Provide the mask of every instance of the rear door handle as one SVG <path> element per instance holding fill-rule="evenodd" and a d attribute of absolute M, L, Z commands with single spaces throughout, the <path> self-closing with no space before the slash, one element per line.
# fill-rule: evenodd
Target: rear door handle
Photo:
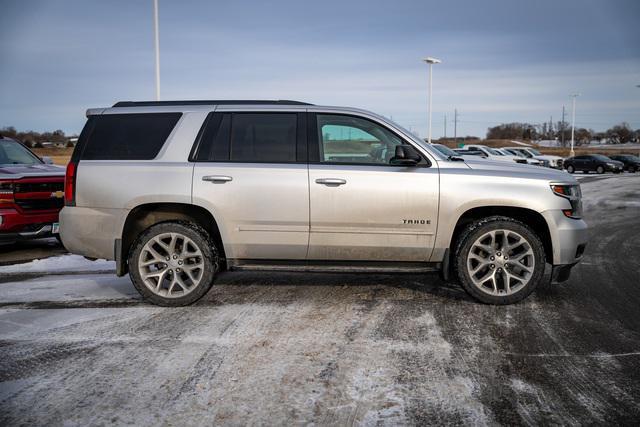
<path fill-rule="evenodd" d="M 231 181 L 232 181 L 233 178 L 229 176 L 216 175 L 213 175 L 209 176 L 203 176 L 201 180 L 214 183 L 225 183 Z"/>
<path fill-rule="evenodd" d="M 315 180 L 316 183 L 319 184 L 330 186 L 338 186 L 346 184 L 347 182 L 346 180 L 338 178 L 320 178 Z"/>

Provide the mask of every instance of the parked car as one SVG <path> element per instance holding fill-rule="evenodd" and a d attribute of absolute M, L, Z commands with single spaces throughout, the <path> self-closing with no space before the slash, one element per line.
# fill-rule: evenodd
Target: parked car
<path fill-rule="evenodd" d="M 472 144 L 468 144 L 461 147 L 465 150 L 475 150 L 483 152 L 486 158 L 497 161 L 512 162 L 523 164 L 527 163 L 526 159 L 516 156 L 508 154 L 504 154 L 496 149 L 483 145 Z"/>
<path fill-rule="evenodd" d="M 606 156 L 599 154 L 592 154 L 590 155 L 581 155 L 572 157 L 565 160 L 564 164 L 567 172 L 572 173 L 579 171 L 587 173 L 593 171 L 597 172 L 598 174 L 602 174 L 606 172 L 621 173 L 623 170 L 624 164 L 621 162 L 613 160 Z"/>
<path fill-rule="evenodd" d="M 533 158 L 528 158 L 521 153 L 517 151 L 514 150 L 514 151 L 503 148 L 497 148 L 494 150 L 496 150 L 503 154 L 516 157 L 522 159 L 528 164 L 538 166 L 544 166 L 544 162 L 540 160 Z"/>
<path fill-rule="evenodd" d="M 11 242 L 19 240 L 48 237 L 58 234 L 58 215 L 63 206 L 64 176 L 65 172 L 64 168 L 52 165 L 49 158 L 40 158 L 19 142 L 9 138 L 0 138 L 0 242 Z"/>
<path fill-rule="evenodd" d="M 470 150 L 472 149 L 467 150 L 458 148 L 452 150 L 460 156 L 472 156 L 476 157 L 487 158 L 487 155 L 483 152 L 479 150 Z"/>
<path fill-rule="evenodd" d="M 623 169 L 629 172 L 633 173 L 640 170 L 640 157 L 637 156 L 624 154 L 625 155 L 615 155 L 607 156 L 613 160 L 618 161 L 623 163 Z"/>
<path fill-rule="evenodd" d="M 480 155 L 483 154 L 479 151 L 472 153 L 468 150 L 454 150 L 444 145 L 440 144 L 432 144 L 433 147 L 449 158 L 460 157 L 458 158 L 463 158 L 466 156 L 473 156 Z"/>
<path fill-rule="evenodd" d="M 516 152 L 520 153 L 526 157 L 532 159 L 541 160 L 544 164 L 544 166 L 562 170 L 564 161 L 562 157 L 558 156 L 548 155 L 544 155 L 537 150 L 533 148 L 529 147 L 517 146 L 519 147 L 507 147 L 505 148 L 511 152 Z"/>
<path fill-rule="evenodd" d="M 217 274 L 223 269 L 386 272 L 390 273 L 440 271 L 446 280 L 456 278 L 470 295 L 484 303 L 507 304 L 525 299 L 543 279 L 546 263 L 552 264 L 552 282 L 565 281 L 583 253 L 587 240 L 587 226 L 582 219 L 580 187 L 574 178 L 563 172 L 487 160 L 450 158 L 385 117 L 359 109 L 319 106 L 291 101 L 175 101 L 171 102 L 120 102 L 111 107 L 87 110 L 88 119 L 67 168 L 65 206 L 61 213 L 61 237 L 68 251 L 89 257 L 115 259 L 117 275 L 129 274 L 135 287 L 148 300 L 159 305 L 178 306 L 192 303 L 208 292 Z"/>

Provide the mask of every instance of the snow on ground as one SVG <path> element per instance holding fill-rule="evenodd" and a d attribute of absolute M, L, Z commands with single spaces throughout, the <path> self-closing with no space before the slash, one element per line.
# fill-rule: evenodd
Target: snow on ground
<path fill-rule="evenodd" d="M 113 264 L 66 256 L 20 265 L 9 274 L 17 279 L 0 285 L 0 425 L 213 425 L 276 424 L 363 425 L 626 424 L 640 418 L 639 326 L 637 311 L 638 207 L 640 174 L 581 176 L 586 216 L 594 234 L 584 262 L 577 266 L 569 283 L 537 291 L 524 302 L 510 306 L 489 306 L 473 302 L 458 286 L 441 282 L 436 275 L 396 275 L 294 274 L 258 272 L 222 273 L 209 293 L 193 307 L 165 308 L 143 304 L 127 277 L 117 278 L 112 272 L 77 274 Z M 18 273 L 55 271 L 59 274 L 18 281 Z M 62 275 L 62 269 L 72 269 L 76 274 Z M 619 264 L 622 253 L 630 258 Z M 2 266 L 0 274 L 10 273 Z"/>
<path fill-rule="evenodd" d="M 76 272 L 115 271 L 115 261 L 98 260 L 92 261 L 78 255 L 65 255 L 41 259 L 37 259 L 27 263 L 10 265 L 4 266 L 0 266 L 0 275 L 12 273 L 36 273 L 65 272 L 74 271 Z"/>
<path fill-rule="evenodd" d="M 54 275 L 25 280 L 18 279 L 14 282 L 2 283 L 0 287 L 0 304 L 3 302 L 22 303 L 58 301 L 73 302 L 91 300 L 123 300 L 140 299 L 139 295 L 131 283 L 128 275 L 120 278 L 112 274 L 84 274 L 79 277 L 72 275 Z M 70 270 L 76 272 L 79 270 Z"/>
<path fill-rule="evenodd" d="M 522 146 L 531 147 L 531 144 L 514 140 L 509 141 L 514 144 Z"/>

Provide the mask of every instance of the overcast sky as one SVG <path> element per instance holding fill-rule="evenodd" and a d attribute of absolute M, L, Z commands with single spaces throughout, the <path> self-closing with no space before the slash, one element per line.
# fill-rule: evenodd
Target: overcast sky
<path fill-rule="evenodd" d="M 485 136 L 487 127 L 498 123 L 516 121 L 539 122 L 560 119 L 563 104 L 570 121 L 570 93 L 579 92 L 575 125 L 602 130 L 623 120 L 640 129 L 640 55 L 640 0 L 590 0 L 378 1 L 176 1 L 160 0 L 161 99 L 294 99 L 320 104 L 353 106 L 374 110 L 425 136 L 427 127 L 427 66 L 419 60 L 428 55 L 443 59 L 434 69 L 434 138 L 442 135 L 447 114 L 447 135 L 453 135 L 453 109 L 459 112 L 458 135 Z M 155 98 L 153 42 L 152 0 L 105 1 L 75 0 L 58 1 L 0 0 L 0 126 L 14 126 L 18 129 L 81 131 L 86 108 L 108 106 L 119 100 L 147 100 Z"/>

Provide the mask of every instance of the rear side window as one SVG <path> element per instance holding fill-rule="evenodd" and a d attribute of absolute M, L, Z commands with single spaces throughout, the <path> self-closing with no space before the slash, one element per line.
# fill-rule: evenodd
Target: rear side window
<path fill-rule="evenodd" d="M 181 113 L 140 113 L 138 114 L 108 114 L 93 117 L 93 128 L 84 145 L 81 158 L 85 160 L 149 160 L 155 158 L 182 115 Z"/>
<path fill-rule="evenodd" d="M 305 142 L 298 134 L 299 129 L 304 132 L 305 127 L 300 123 L 301 115 L 294 113 L 214 113 L 208 117 L 200 134 L 200 139 L 196 153 L 193 159 L 197 161 L 204 161 L 260 163 L 290 163 L 303 158 L 307 154 L 301 148 Z"/>

